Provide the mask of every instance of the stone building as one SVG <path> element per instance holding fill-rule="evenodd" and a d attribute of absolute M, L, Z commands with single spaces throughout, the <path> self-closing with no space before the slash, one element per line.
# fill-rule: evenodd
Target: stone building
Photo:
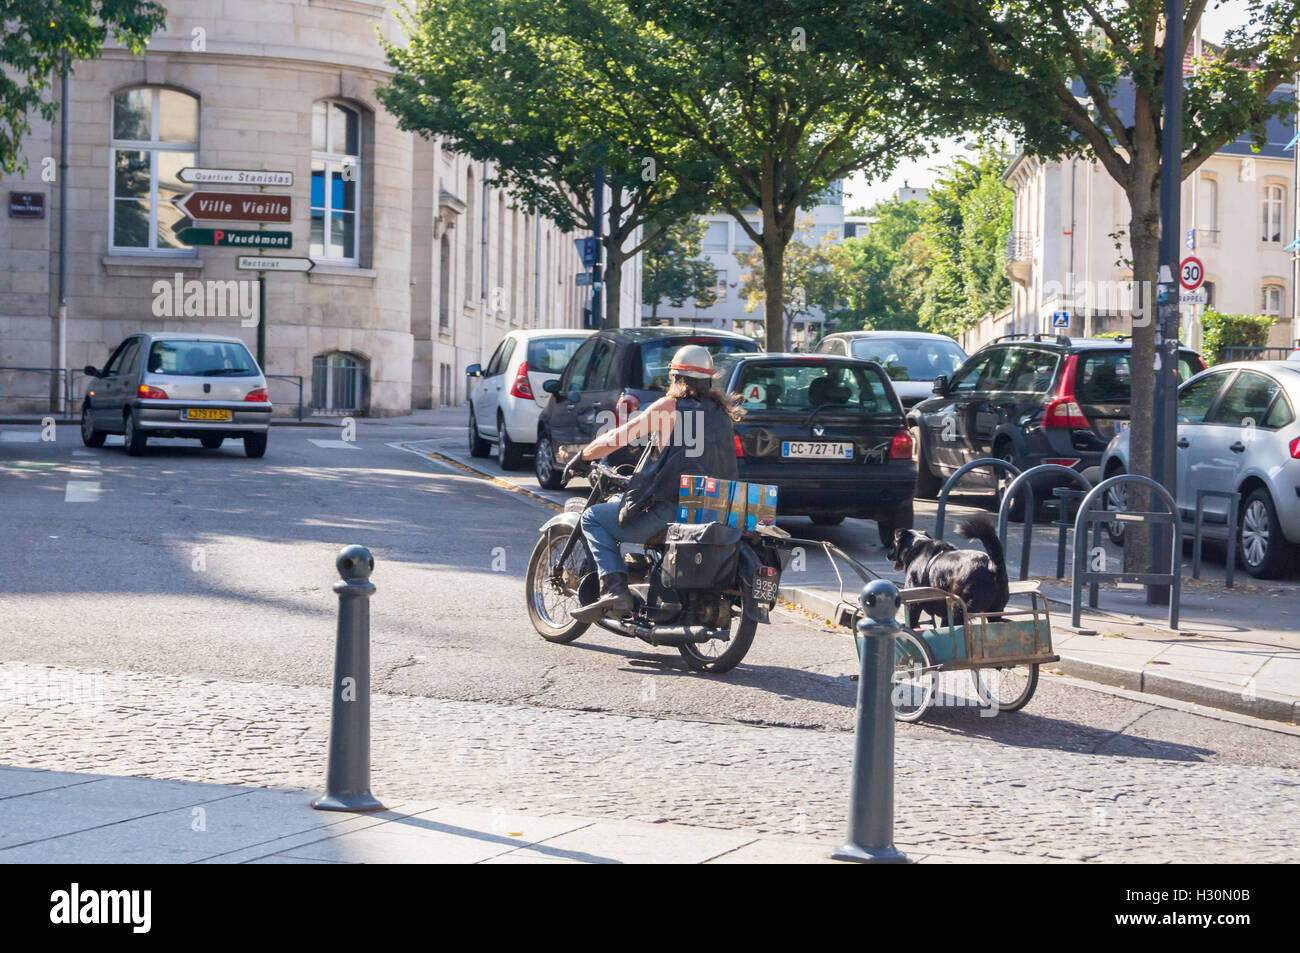
<path fill-rule="evenodd" d="M 256 273 L 235 268 L 242 255 L 310 257 L 315 265 L 309 273 L 268 272 L 265 287 L 265 363 L 278 413 L 297 407 L 297 376 L 303 379 L 303 402 L 318 413 L 391 415 L 465 400 L 465 365 L 483 360 L 510 327 L 580 327 L 587 289 L 575 285 L 581 266 L 571 236 L 514 206 L 506 194 L 483 185 L 491 172 L 429 140 L 400 131 L 375 96 L 389 74 L 376 33 L 398 40 L 401 29 L 383 0 L 169 0 L 167 22 L 140 58 L 112 47 L 97 61 L 74 63 L 68 98 L 66 311 L 59 309 L 60 121 L 37 121 L 23 145 L 29 169 L 0 183 L 10 207 L 36 193 L 44 209 L 0 216 L 0 367 L 54 368 L 102 365 L 111 347 L 136 330 L 183 330 L 235 334 L 256 347 Z M 191 221 L 174 202 L 192 190 L 290 195 L 291 221 L 265 228 L 292 232 L 292 248 L 191 247 L 183 241 L 186 226 L 239 229 L 238 222 Z M 50 373 L 0 371 L 0 410 L 39 410 L 48 384 Z M 179 175 L 186 168 L 292 172 L 292 186 L 186 184 Z M 639 258 L 624 275 L 627 300 L 639 301 Z M 73 371 L 68 393 L 79 398 L 83 386 Z"/>

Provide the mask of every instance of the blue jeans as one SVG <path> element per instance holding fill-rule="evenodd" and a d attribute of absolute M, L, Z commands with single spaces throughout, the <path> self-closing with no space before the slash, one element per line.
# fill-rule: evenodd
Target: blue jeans
<path fill-rule="evenodd" d="M 622 499 L 622 493 L 604 502 L 588 507 L 580 516 L 580 526 L 595 561 L 601 579 L 612 573 L 627 572 L 618 543 L 641 543 L 664 528 L 676 518 L 676 505 L 671 501 L 659 502 L 627 526 L 619 525 L 617 518 Z"/>

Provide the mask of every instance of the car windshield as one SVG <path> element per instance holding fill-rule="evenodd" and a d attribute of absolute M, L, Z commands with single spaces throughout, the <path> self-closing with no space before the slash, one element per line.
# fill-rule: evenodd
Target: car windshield
<path fill-rule="evenodd" d="M 700 337 L 661 338 L 643 341 L 640 347 L 641 357 L 641 380 L 643 389 L 664 391 L 668 387 L 669 364 L 676 351 L 682 347 L 691 344 L 703 346 L 715 359 L 721 355 L 757 351 L 758 347 L 756 343 L 747 339 L 729 338 Z"/>
<path fill-rule="evenodd" d="M 1131 360 L 1129 351 L 1114 350 L 1080 354 L 1075 382 L 1075 394 L 1078 401 L 1085 404 L 1128 403 L 1131 396 Z M 1178 362 L 1177 375 L 1179 383 L 1185 381 L 1202 369 L 1189 354 L 1181 353 Z"/>
<path fill-rule="evenodd" d="M 575 337 L 535 338 L 528 342 L 526 361 L 530 372 L 549 374 L 561 374 L 573 354 L 586 338 L 582 336 Z"/>
<path fill-rule="evenodd" d="M 886 413 L 895 410 L 882 375 L 869 368 L 829 362 L 814 362 L 782 363 L 745 363 L 736 389 L 742 396 L 744 409 L 757 412 L 770 411 L 807 412 L 819 407 L 835 408 L 839 407 L 870 413 Z"/>
<path fill-rule="evenodd" d="M 854 357 L 879 363 L 893 381 L 929 381 L 938 376 L 950 376 L 966 359 L 967 355 L 956 343 L 940 339 L 914 338 L 885 338 L 872 337 L 852 339 L 852 352 Z"/>
<path fill-rule="evenodd" d="M 153 374 L 180 376 L 212 376 L 249 377 L 258 375 L 257 365 L 243 343 L 211 341 L 164 340 L 154 342 L 150 348 L 147 372 Z"/>

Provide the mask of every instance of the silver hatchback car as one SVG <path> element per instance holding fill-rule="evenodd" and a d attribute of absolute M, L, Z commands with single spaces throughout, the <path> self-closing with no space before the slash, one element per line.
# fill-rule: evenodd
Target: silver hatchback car
<path fill-rule="evenodd" d="M 1231 362 L 1214 366 L 1187 380 L 1179 389 L 1177 416 L 1177 501 L 1187 533 L 1192 531 L 1199 489 L 1240 493 L 1238 552 L 1247 571 L 1259 578 L 1275 578 L 1292 569 L 1300 537 L 1300 361 Z M 1101 460 L 1102 474 L 1107 477 L 1129 471 L 1129 434 L 1125 430 L 1112 440 Z M 1225 537 L 1228 501 L 1224 496 L 1203 497 L 1206 537 Z M 1107 503 L 1111 509 L 1123 509 L 1127 499 L 1123 485 L 1113 488 Z M 1122 523 L 1109 524 L 1112 541 L 1122 542 Z"/>
<path fill-rule="evenodd" d="M 264 375 L 244 343 L 237 338 L 212 335 L 171 333 L 139 333 L 126 338 L 113 352 L 103 370 L 87 365 L 83 372 L 92 379 L 84 397 L 81 418 L 81 436 L 86 447 L 101 447 L 107 434 L 122 434 L 129 455 L 142 455 L 150 437 L 199 439 L 206 449 L 218 449 L 226 438 L 242 439 L 247 456 L 260 459 L 266 451 L 272 409 Z"/>

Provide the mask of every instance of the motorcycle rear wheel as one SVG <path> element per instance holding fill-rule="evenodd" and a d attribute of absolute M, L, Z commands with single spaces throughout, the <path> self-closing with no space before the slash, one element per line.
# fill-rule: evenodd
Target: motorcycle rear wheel
<path fill-rule="evenodd" d="M 757 628 L 757 620 L 747 619 L 738 610 L 733 619 L 730 641 L 710 640 L 709 642 L 684 644 L 678 646 L 681 655 L 691 670 L 715 674 L 725 673 L 736 667 L 743 659 L 751 647 Z"/>
<path fill-rule="evenodd" d="M 589 628 L 589 624 L 573 619 L 568 611 L 578 605 L 576 597 L 567 597 L 554 589 L 549 578 L 551 570 L 568 541 L 570 531 L 559 529 L 549 531 L 538 540 L 530 557 L 526 574 L 526 605 L 529 618 L 538 634 L 547 641 L 562 644 L 574 641 Z M 585 554 L 579 546 L 575 550 L 569 557 L 569 564 L 575 576 L 581 577 L 579 564 Z"/>

